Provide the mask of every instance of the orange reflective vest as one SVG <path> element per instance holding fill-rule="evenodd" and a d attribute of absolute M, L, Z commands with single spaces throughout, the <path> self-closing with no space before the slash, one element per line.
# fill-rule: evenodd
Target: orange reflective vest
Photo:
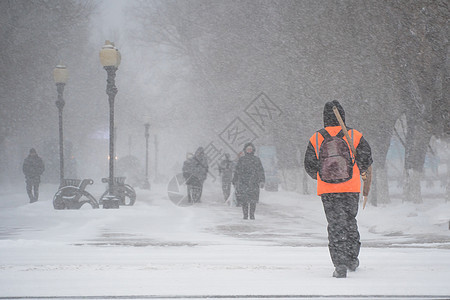
<path fill-rule="evenodd" d="M 339 183 L 329 183 L 323 182 L 320 178 L 319 173 L 317 173 L 317 193 L 319 196 L 326 193 L 336 193 L 355 192 L 360 193 L 361 189 L 361 185 L 360 172 L 356 162 L 353 167 L 353 175 L 351 179 L 345 182 Z M 313 146 L 315 150 L 317 159 L 319 159 L 319 153 L 320 147 L 324 139 L 322 135 L 317 132 L 310 138 L 310 141 Z M 353 139 L 353 143 L 355 148 L 356 149 L 360 141 L 362 134 L 356 130 L 352 129 L 349 132 L 349 136 Z M 330 126 L 325 128 L 331 136 L 336 136 L 341 130 L 341 126 Z M 343 139 L 348 143 L 349 143 L 344 135 Z M 352 149 L 350 151 L 354 157 L 357 153 L 352 153 Z"/>

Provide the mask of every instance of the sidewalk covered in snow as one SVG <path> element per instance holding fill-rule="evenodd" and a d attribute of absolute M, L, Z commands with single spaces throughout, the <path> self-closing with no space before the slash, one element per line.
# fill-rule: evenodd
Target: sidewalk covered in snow
<path fill-rule="evenodd" d="M 79 210 L 54 210 L 52 204 L 54 185 L 43 185 L 41 201 L 28 205 L 25 194 L 2 194 L 0 218 L 0 295 L 2 299 L 18 297 L 87 298 L 122 298 L 126 299 L 165 298 L 350 298 L 436 299 L 450 296 L 450 235 L 448 230 L 449 204 L 439 199 L 427 199 L 424 204 L 393 203 L 385 207 L 369 207 L 359 212 L 358 219 L 362 242 L 359 268 L 345 279 L 337 279 L 330 276 L 333 270 L 327 247 L 326 221 L 319 197 L 287 192 L 263 192 L 254 221 L 242 220 L 240 208 L 224 205 L 219 188 L 213 183 L 207 183 L 202 203 L 187 207 L 176 206 L 169 200 L 165 185 L 154 185 L 152 191 L 137 190 L 138 199 L 135 205 L 114 210 L 92 209 L 87 206 Z"/>

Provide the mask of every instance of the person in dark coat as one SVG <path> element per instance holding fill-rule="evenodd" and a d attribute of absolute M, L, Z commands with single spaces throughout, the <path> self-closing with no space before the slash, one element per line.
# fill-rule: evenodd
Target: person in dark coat
<path fill-rule="evenodd" d="M 200 202 L 201 197 L 203 188 L 203 184 L 207 177 L 208 169 L 208 163 L 207 158 L 204 152 L 204 147 L 199 147 L 196 151 L 194 155 L 186 160 L 183 165 L 183 177 L 185 178 L 187 187 L 188 195 L 188 202 Z"/>
<path fill-rule="evenodd" d="M 38 201 L 39 193 L 40 176 L 42 175 L 45 169 L 44 164 L 42 160 L 38 155 L 35 149 L 31 148 L 28 155 L 25 159 L 23 165 L 23 172 L 25 176 L 26 182 L 26 189 L 31 203 Z"/>
<path fill-rule="evenodd" d="M 305 169 L 309 176 L 317 181 L 317 193 L 321 197 L 328 225 L 329 252 L 335 268 L 333 276 L 339 278 L 345 278 L 347 275 L 347 270 L 354 271 L 359 266 L 360 238 L 357 225 L 356 217 L 358 210 L 359 196 L 361 188 L 361 184 L 360 175 L 364 176 L 369 167 L 373 162 L 369 143 L 365 140 L 361 133 L 354 129 L 346 126 L 356 151 L 353 155 L 355 163 L 352 168 L 352 177 L 345 182 L 333 183 L 323 181 L 319 175 L 319 168 L 320 166 L 318 156 L 321 144 L 324 139 L 319 130 L 311 137 L 305 153 L 304 163 Z M 333 111 L 335 105 L 345 124 L 345 112 L 339 102 L 335 100 L 325 104 L 323 114 L 324 127 L 330 136 L 336 136 L 341 134 L 342 129 Z"/>
<path fill-rule="evenodd" d="M 225 200 L 226 202 L 230 195 L 231 188 L 232 174 L 233 176 L 234 163 L 230 158 L 230 154 L 226 153 L 224 158 L 221 162 L 219 166 L 219 175 L 221 176 L 222 182 L 222 189 L 224 197 L 224 202 Z"/>
<path fill-rule="evenodd" d="M 264 187 L 265 179 L 264 169 L 260 160 L 255 154 L 255 146 L 251 143 L 247 143 L 244 147 L 244 155 L 238 160 L 232 182 L 236 190 L 237 200 L 242 204 L 243 216 L 244 219 L 248 219 L 249 215 L 251 220 L 255 219 L 255 215 L 256 205 L 259 201 L 259 189 Z"/>

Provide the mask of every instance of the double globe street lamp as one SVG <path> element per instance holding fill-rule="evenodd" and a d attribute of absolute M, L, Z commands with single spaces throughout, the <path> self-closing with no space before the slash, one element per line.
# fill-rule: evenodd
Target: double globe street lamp
<path fill-rule="evenodd" d="M 63 136 L 63 109 L 65 102 L 63 98 L 63 94 L 64 88 L 68 78 L 68 71 L 65 65 L 60 63 L 54 68 L 53 73 L 54 81 L 56 85 L 57 89 L 58 97 L 55 103 L 58 109 L 59 113 L 59 145 L 60 167 L 60 187 L 64 186 L 63 185 L 64 179 L 64 159 Z"/>
<path fill-rule="evenodd" d="M 115 85 L 115 80 L 116 72 L 120 63 L 121 59 L 120 53 L 113 43 L 107 40 L 99 53 L 100 61 L 107 73 L 107 84 L 106 93 L 108 97 L 110 112 L 109 141 L 109 168 L 108 191 L 102 199 L 103 204 L 103 208 L 119 208 L 119 199 L 114 188 L 114 147 L 114 100 L 118 90 Z"/>

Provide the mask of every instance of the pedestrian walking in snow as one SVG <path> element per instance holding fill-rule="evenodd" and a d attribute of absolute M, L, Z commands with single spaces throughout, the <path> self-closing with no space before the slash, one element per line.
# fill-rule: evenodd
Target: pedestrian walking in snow
<path fill-rule="evenodd" d="M 242 204 L 243 218 L 246 219 L 255 219 L 255 215 L 256 205 L 259 201 L 259 189 L 264 188 L 265 178 L 264 170 L 260 159 L 255 154 L 255 146 L 251 143 L 247 143 L 244 147 L 244 155 L 238 160 L 232 182 L 236 191 L 237 201 Z"/>
<path fill-rule="evenodd" d="M 323 115 L 324 128 L 316 132 L 310 139 L 305 153 L 304 164 L 306 172 L 317 181 L 317 194 L 321 197 L 328 225 L 329 252 L 335 268 L 333 276 L 339 278 L 346 278 L 347 270 L 354 271 L 359 266 L 360 238 L 356 218 L 361 187 L 360 175 L 364 176 L 373 162 L 370 146 L 359 131 L 347 127 L 350 141 L 345 137 L 343 131 L 347 130 L 341 127 L 332 107 L 336 107 L 343 122 L 345 124 L 345 111 L 337 100 L 325 104 Z M 352 141 L 356 153 L 352 153 L 350 145 Z"/>
<path fill-rule="evenodd" d="M 39 193 L 40 176 L 42 175 L 45 169 L 44 164 L 42 160 L 38 155 L 35 149 L 31 148 L 28 155 L 25 159 L 23 165 L 23 172 L 25 176 L 26 182 L 26 189 L 31 203 L 38 201 Z"/>
<path fill-rule="evenodd" d="M 207 177 L 208 169 L 208 164 L 206 155 L 205 155 L 203 147 L 199 147 L 193 156 L 187 158 L 183 165 L 182 172 L 183 172 L 183 176 L 186 181 L 188 196 L 188 202 L 191 203 L 201 202 L 201 197 L 203 188 L 203 184 Z"/>
<path fill-rule="evenodd" d="M 236 207 L 242 207 L 242 203 L 238 200 L 238 197 L 236 189 L 234 188 L 233 199 L 233 200 L 236 205 Z M 234 162 L 234 168 L 233 172 L 235 172 L 237 163 L 239 159 L 239 158 L 244 156 L 244 151 L 240 151 L 237 156 Z M 234 187 L 234 185 L 232 186 Z"/>
<path fill-rule="evenodd" d="M 220 162 L 219 169 L 219 175 L 221 176 L 222 184 L 222 189 L 224 197 L 224 201 L 227 201 L 230 195 L 231 189 L 231 184 L 234 166 L 234 162 L 230 159 L 230 154 L 226 153 L 224 159 Z"/>

